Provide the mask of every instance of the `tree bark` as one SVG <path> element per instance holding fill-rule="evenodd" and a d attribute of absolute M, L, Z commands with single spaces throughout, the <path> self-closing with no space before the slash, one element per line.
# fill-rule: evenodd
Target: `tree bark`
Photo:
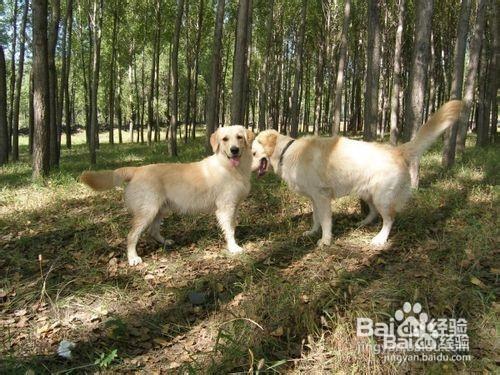
<path fill-rule="evenodd" d="M 49 151 L 49 124 L 50 112 L 48 60 L 47 21 L 47 0 L 33 0 L 32 5 L 33 47 L 33 64 L 32 68 L 33 74 L 34 128 L 33 151 L 33 162 L 32 166 L 33 178 L 37 178 L 47 176 L 50 168 Z"/>
<path fill-rule="evenodd" d="M 117 40 L 118 16 L 118 11 L 117 9 L 118 5 L 115 1 L 113 12 L 113 25 L 112 36 L 111 57 L 109 77 L 109 100 L 108 104 L 109 108 L 109 142 L 112 146 L 114 143 L 114 131 L 115 109 L 115 82 L 116 70 Z"/>
<path fill-rule="evenodd" d="M 13 106 L 12 133 L 12 161 L 18 161 L 19 157 L 19 113 L 22 83 L 24 71 L 25 44 L 26 40 L 26 27 L 29 4 L 27 1 L 24 5 L 20 34 L 19 61 L 15 87 L 15 94 Z"/>
<path fill-rule="evenodd" d="M 207 154 L 212 152 L 210 144 L 210 136 L 215 131 L 218 121 L 217 105 L 219 101 L 218 88 L 218 83 L 220 79 L 221 56 L 222 48 L 222 44 L 223 24 L 224 16 L 225 0 L 218 0 L 214 36 L 214 43 L 211 66 L 211 73 L 209 89 L 207 101 L 207 116 L 206 139 L 205 146 Z"/>
<path fill-rule="evenodd" d="M 454 61 L 453 76 L 451 86 L 450 99 L 461 99 L 462 97 L 464 69 L 465 57 L 471 6 L 471 0 L 462 0 L 459 21 L 457 29 L 457 35 L 454 54 Z M 451 128 L 447 129 L 444 134 L 444 142 L 442 156 L 442 165 L 448 168 L 453 165 L 455 158 L 456 136 L 457 135 L 458 123 L 454 123 Z"/>
<path fill-rule="evenodd" d="M 403 133 L 406 142 L 415 137 L 423 121 L 424 99 L 427 77 L 427 69 L 429 58 L 430 41 L 434 0 L 417 2 L 416 13 L 416 22 L 415 27 L 416 33 L 413 46 L 412 62 L 409 80 L 408 99 L 407 97 L 405 112 L 405 123 Z M 417 159 L 410 162 L 410 169 L 411 183 L 412 187 L 417 188 L 419 178 L 418 174 L 419 162 Z"/>
<path fill-rule="evenodd" d="M 249 8 L 250 0 L 239 0 L 238 15 L 233 70 L 232 92 L 231 111 L 231 125 L 244 123 L 244 118 L 246 106 L 245 99 L 245 78 L 247 67 L 248 39 L 249 21 Z"/>
<path fill-rule="evenodd" d="M 490 73 L 489 84 L 489 99 L 492 113 L 489 121 L 490 135 L 490 142 L 495 143 L 497 135 L 498 111 L 498 104 L 497 100 L 498 98 L 497 94 L 499 85 L 500 69 L 500 29 L 499 27 L 500 23 L 498 19 L 500 15 L 500 4 L 497 2 L 493 4 L 491 26 L 493 41 L 493 47 Z"/>
<path fill-rule="evenodd" d="M 199 65 L 200 52 L 201 44 L 202 28 L 203 24 L 204 4 L 204 0 L 200 0 L 199 5 L 199 9 L 197 25 L 197 33 L 195 49 L 194 83 L 193 104 L 193 115 L 191 120 L 192 124 L 192 138 L 195 139 L 196 135 L 196 129 L 198 106 L 198 87 Z"/>
<path fill-rule="evenodd" d="M 398 11 L 398 23 L 396 33 L 393 68 L 393 76 L 392 89 L 390 103 L 390 142 L 393 146 L 397 144 L 399 133 L 398 121 L 399 115 L 399 99 L 401 88 L 401 59 L 402 45 L 405 11 L 405 0 L 399 0 Z"/>
<path fill-rule="evenodd" d="M 177 145 L 177 133 L 178 111 L 178 93 L 179 89 L 178 84 L 178 55 L 180 34 L 180 30 L 182 22 L 184 7 L 184 0 L 178 0 L 175 26 L 173 38 L 173 43 L 171 55 L 171 66 L 170 77 L 171 85 L 170 132 L 170 156 L 178 156 Z"/>
<path fill-rule="evenodd" d="M 7 112 L 7 75 L 5 57 L 3 48 L 0 43 L 0 166 L 8 162 L 8 135 Z"/>
<path fill-rule="evenodd" d="M 49 125 L 49 140 L 50 162 L 51 167 L 57 167 L 59 164 L 59 131 L 60 125 L 57 121 L 57 71 L 55 61 L 55 56 L 59 30 L 60 18 L 60 0 L 54 0 L 51 2 L 52 6 L 50 17 L 48 36 L 48 53 L 49 75 L 49 98 L 50 104 Z"/>
<path fill-rule="evenodd" d="M 91 26 L 93 37 L 92 77 L 91 88 L 91 96 L 90 105 L 91 109 L 90 124 L 90 161 L 91 165 L 96 165 L 96 148 L 98 140 L 98 111 L 97 104 L 100 69 L 100 60 L 101 38 L 102 18 L 103 0 L 95 0 L 93 6 L 93 13 L 91 19 Z"/>
<path fill-rule="evenodd" d="M 11 152 L 12 146 L 13 119 L 14 99 L 16 77 L 15 60 L 16 51 L 17 47 L 17 29 L 18 5 L 18 1 L 14 0 L 14 8 L 12 22 L 12 39 L 10 75 L 9 92 L 9 99 L 8 128 L 9 134 L 8 138 L 9 152 Z"/>
<path fill-rule="evenodd" d="M 66 69 L 65 67 L 63 80 L 64 84 L 64 89 L 62 93 L 64 96 L 64 104 L 65 124 L 66 142 L 66 146 L 69 150 L 71 147 L 71 129 L 72 119 L 70 102 L 69 81 L 70 71 L 71 67 L 72 47 L 72 36 L 73 14 L 73 0 L 67 0 L 66 26 L 67 32 L 67 53 L 65 57 Z"/>
<path fill-rule="evenodd" d="M 337 71 L 337 76 L 336 80 L 334 101 L 333 116 L 333 124 L 331 133 L 336 136 L 339 132 L 342 102 L 342 94 L 344 79 L 344 73 L 346 61 L 347 47 L 347 35 L 350 22 L 351 0 L 345 0 L 344 9 L 344 17 L 339 50 L 339 59 Z"/>
<path fill-rule="evenodd" d="M 365 94 L 364 132 L 363 137 L 364 141 L 372 141 L 376 138 L 377 128 L 377 117 L 379 84 L 380 64 L 380 7 L 379 0 L 370 0 L 368 4 L 367 55 L 366 87 Z"/>
<path fill-rule="evenodd" d="M 273 25 L 274 0 L 270 0 L 269 12 L 266 24 L 266 44 L 265 55 L 261 71 L 261 75 L 259 85 L 259 108 L 258 127 L 260 131 L 266 129 L 267 117 L 267 110 L 269 87 L 270 86 L 269 79 L 270 60 L 272 47 Z"/>
<path fill-rule="evenodd" d="M 297 42 L 295 54 L 295 76 L 291 102 L 291 117 L 290 136 L 295 139 L 298 135 L 298 129 L 300 110 L 299 90 L 301 83 L 301 79 L 303 68 L 302 62 L 303 60 L 303 48 L 305 36 L 305 32 L 307 13 L 307 0 L 303 0 L 302 5 L 300 19 L 301 19 L 301 23 L 297 39 Z"/>
<path fill-rule="evenodd" d="M 479 59 L 484 32 L 485 18 L 487 0 L 478 0 L 477 4 L 476 19 L 472 32 L 469 50 L 469 62 L 465 81 L 463 101 L 464 101 L 464 106 L 462 110 L 458 125 L 456 144 L 456 152 L 463 153 L 465 148 L 465 144 L 470 115 L 474 94 L 475 82 L 477 74 L 479 62 Z M 452 149 L 453 142 L 451 139 L 450 144 L 450 153 L 455 154 L 455 150 Z"/>

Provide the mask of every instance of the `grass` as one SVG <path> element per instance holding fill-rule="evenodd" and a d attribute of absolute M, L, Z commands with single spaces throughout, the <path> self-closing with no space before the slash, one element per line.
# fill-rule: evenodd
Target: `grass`
<path fill-rule="evenodd" d="M 497 147 L 478 149 L 470 147 L 452 170 L 444 171 L 440 166 L 439 144 L 422 159 L 421 186 L 414 194 L 408 208 L 398 218 L 386 249 L 371 249 L 369 242 L 381 223 L 358 230 L 355 223 L 361 218 L 357 198 L 343 198 L 332 203 L 334 214 L 334 241 L 330 247 L 320 249 L 315 246 L 317 238 L 302 238 L 300 234 L 311 225 L 310 203 L 290 191 L 272 174 L 253 182 L 252 192 L 241 208 L 237 237 L 247 252 L 235 258 L 223 251 L 224 242 L 212 215 L 174 216 L 165 219 L 162 230 L 176 241 L 168 252 L 144 236 L 137 247 L 146 264 L 131 269 L 126 263 L 125 248 L 129 217 L 123 207 L 121 190 L 95 194 L 75 180 L 88 166 L 88 152 L 79 133 L 71 150 L 63 150 L 60 169 L 44 182 L 32 183 L 25 139 L 21 143 L 21 162 L 0 168 L 0 321 L 0 373 L 24 373 L 30 369 L 38 373 L 120 372 L 171 373 L 360 373 L 491 373 L 498 370 L 498 280 L 500 269 L 495 251 L 499 246 L 500 235 L 498 222 L 500 154 Z M 399 364 L 382 361 L 381 357 L 359 350 L 355 324 L 357 317 L 369 317 L 380 322 L 387 321 L 405 301 L 420 302 L 431 317 L 467 318 L 472 360 L 464 362 L 412 362 Z M 203 155 L 203 139 L 180 145 L 180 159 L 167 158 L 165 142 L 150 146 L 128 143 L 114 146 L 104 143 L 104 133 L 96 169 L 105 169 L 158 162 L 198 160 Z M 55 350 L 62 339 L 77 343 L 71 361 L 58 357 Z M 203 293 L 205 300 L 201 305 L 190 304 L 189 295 L 193 292 Z"/>

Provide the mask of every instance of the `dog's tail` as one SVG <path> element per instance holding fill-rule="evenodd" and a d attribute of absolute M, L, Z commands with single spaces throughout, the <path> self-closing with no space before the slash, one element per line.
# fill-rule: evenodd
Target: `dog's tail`
<path fill-rule="evenodd" d="M 459 100 L 453 100 L 446 103 L 421 127 L 412 141 L 403 144 L 398 147 L 400 149 L 407 160 L 412 160 L 419 159 L 423 154 L 435 141 L 442 132 L 443 132 L 456 121 L 458 120 L 461 110 L 463 106 L 463 102 Z"/>
<path fill-rule="evenodd" d="M 86 171 L 82 173 L 79 179 L 82 183 L 86 184 L 94 190 L 99 191 L 107 190 L 120 185 L 125 182 L 129 182 L 133 177 L 138 167 L 124 167 L 115 170 L 93 171 Z"/>

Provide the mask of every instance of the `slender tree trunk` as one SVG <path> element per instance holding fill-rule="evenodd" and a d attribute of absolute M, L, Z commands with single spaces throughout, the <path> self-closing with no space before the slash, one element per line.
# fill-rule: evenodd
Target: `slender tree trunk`
<path fill-rule="evenodd" d="M 170 136 L 170 156 L 178 156 L 177 145 L 178 98 L 179 85 L 178 78 L 178 66 L 180 30 L 182 22 L 184 6 L 184 0 L 178 0 L 177 9 L 177 13 L 173 38 L 173 42 L 171 58 L 171 68 L 170 77 L 172 93 L 171 92 Z"/>
<path fill-rule="evenodd" d="M 366 85 L 365 98 L 364 130 L 363 139 L 366 141 L 372 141 L 376 138 L 377 128 L 377 117 L 379 84 L 380 64 L 380 7 L 379 0 L 370 0 L 368 4 L 367 57 Z"/>
<path fill-rule="evenodd" d="M 295 54 L 295 76 L 291 102 L 291 117 L 290 136 L 295 139 L 298 135 L 298 129 L 300 110 L 299 90 L 303 67 L 302 63 L 303 57 L 303 48 L 305 36 L 305 32 L 307 13 L 307 0 L 303 0 L 300 17 L 301 23 L 297 39 L 297 42 Z"/>
<path fill-rule="evenodd" d="M 214 35 L 214 43 L 211 66 L 211 72 L 210 83 L 207 101 L 207 116 L 206 139 L 205 145 L 207 153 L 211 153 L 212 151 L 210 144 L 210 136 L 215 130 L 217 125 L 218 119 L 217 105 L 219 101 L 218 89 L 217 89 L 220 78 L 221 57 L 222 47 L 223 24 L 224 16 L 225 0 L 218 0 Z"/>
<path fill-rule="evenodd" d="M 331 131 L 333 135 L 337 135 L 340 127 L 340 122 L 342 102 L 342 94 L 344 79 L 344 73 L 346 61 L 347 47 L 347 36 L 350 20 L 351 0 L 345 0 L 344 9 L 344 17 L 339 50 L 339 58 L 335 90 L 333 114 L 333 126 Z"/>
<path fill-rule="evenodd" d="M 123 140 L 122 131 L 123 126 L 122 99 L 122 71 L 118 69 L 118 84 L 117 105 L 117 109 L 118 131 L 118 140 L 119 144 L 123 144 Z"/>
<path fill-rule="evenodd" d="M 405 124 L 403 134 L 406 142 L 415 137 L 423 121 L 424 97 L 427 79 L 427 67 L 429 59 L 430 40 L 433 9 L 434 5 L 434 0 L 417 2 L 416 13 L 416 21 L 415 28 L 416 32 L 413 49 L 411 70 L 409 80 L 409 86 L 405 112 Z M 419 177 L 418 175 L 419 161 L 413 159 L 410 163 L 410 169 L 411 183 L 412 187 L 417 188 Z"/>
<path fill-rule="evenodd" d="M 7 112 L 7 80 L 6 78 L 7 74 L 5 58 L 4 51 L 2 46 L 0 43 L 0 166 L 8 162 L 8 135 Z"/>
<path fill-rule="evenodd" d="M 264 60 L 262 65 L 261 74 L 259 85 L 259 108 L 258 127 L 260 131 L 264 130 L 266 128 L 267 118 L 267 110 L 269 87 L 270 86 L 269 79 L 270 60 L 271 54 L 273 30 L 273 22 L 274 0 L 271 0 L 268 11 L 269 12 L 266 24 L 266 43 Z"/>
<path fill-rule="evenodd" d="M 399 133 L 398 121 L 399 115 L 399 99 L 401 88 L 401 59 L 403 30 L 405 14 L 405 0 L 399 0 L 398 11 L 398 23 L 396 32 L 393 67 L 393 76 L 392 89 L 390 103 L 390 142 L 393 146 L 397 144 Z"/>
<path fill-rule="evenodd" d="M 30 156 L 33 155 L 33 150 L 34 128 L 34 112 L 33 93 L 34 95 L 33 86 L 33 69 L 31 69 L 29 79 L 30 79 L 29 90 L 29 128 L 28 132 L 29 152 Z"/>
<path fill-rule="evenodd" d="M 462 110 L 458 125 L 456 144 L 456 152 L 463 153 L 465 148 L 465 144 L 469 121 L 470 114 L 473 101 L 475 85 L 479 62 L 479 58 L 484 34 L 485 16 L 487 4 L 487 0 L 478 0 L 477 5 L 476 20 L 472 32 L 469 50 L 469 63 L 465 81 L 463 101 L 464 101 L 464 106 Z M 450 140 L 450 153 L 456 154 L 452 148 L 454 141 Z"/>
<path fill-rule="evenodd" d="M 96 151 L 98 139 L 98 110 L 97 105 L 100 68 L 101 31 L 102 25 L 102 20 L 103 0 L 95 0 L 93 7 L 93 14 L 91 18 L 91 26 L 93 33 L 93 48 L 92 71 L 91 96 L 91 107 L 90 130 L 90 161 L 92 165 L 96 165 Z"/>
<path fill-rule="evenodd" d="M 72 120 L 70 103 L 69 80 L 71 64 L 72 46 L 71 40 L 72 36 L 73 12 L 73 0 L 68 0 L 67 3 L 66 24 L 67 33 L 67 53 L 65 57 L 66 68 L 65 68 L 63 80 L 64 82 L 64 89 L 62 93 L 64 96 L 65 128 L 66 132 L 66 146 L 69 150 L 71 147 L 71 130 Z"/>
<path fill-rule="evenodd" d="M 51 1 L 52 6 L 48 36 L 48 53 L 49 75 L 49 80 L 50 120 L 49 146 L 50 154 L 50 163 L 51 167 L 57 167 L 59 164 L 59 136 L 58 136 L 60 125 L 57 121 L 57 71 L 55 61 L 55 56 L 59 30 L 60 18 L 60 0 Z"/>
<path fill-rule="evenodd" d="M 8 140 L 9 154 L 12 150 L 12 144 L 13 122 L 14 97 L 15 91 L 16 73 L 15 58 L 17 46 L 17 31 L 18 5 L 18 1 L 14 0 L 14 8 L 12 22 L 12 39 L 10 75 L 9 92 L 9 100 L 8 125 L 8 129 L 9 133 Z"/>
<path fill-rule="evenodd" d="M 196 135 L 196 127 L 198 111 L 198 86 L 199 66 L 199 62 L 201 43 L 202 30 L 203 24 L 204 4 L 204 0 L 200 0 L 199 5 L 199 9 L 197 25 L 197 33 L 195 49 L 195 56 L 194 79 L 193 107 L 193 115 L 191 120 L 192 124 L 192 138 L 195 139 Z"/>
<path fill-rule="evenodd" d="M 249 21 L 249 8 L 250 0 L 239 0 L 238 15 L 235 50 L 234 56 L 232 90 L 231 113 L 231 124 L 243 124 L 246 107 L 244 89 L 245 91 L 245 78 L 247 67 L 248 39 Z"/>
<path fill-rule="evenodd" d="M 118 5 L 115 1 L 113 12 L 113 27 L 112 36 L 111 57 L 109 77 L 109 104 L 108 102 L 109 110 L 109 143 L 114 145 L 114 131 L 115 109 L 115 84 L 116 70 L 117 40 L 117 32 L 118 16 L 117 7 Z"/>
<path fill-rule="evenodd" d="M 491 44 L 489 41 L 493 38 L 488 38 L 485 34 L 484 41 L 481 53 L 480 68 L 478 79 L 478 99 L 477 106 L 476 135 L 477 135 L 476 142 L 476 147 L 484 147 L 488 145 L 489 141 L 489 115 L 490 111 L 487 91 L 489 86 L 488 81 L 490 74 L 491 67 L 489 63 L 491 56 Z M 493 77 L 495 80 L 497 77 Z"/>
<path fill-rule="evenodd" d="M 450 99 L 461 99 L 462 97 L 464 69 L 465 57 L 471 6 L 471 0 L 462 0 L 461 5 L 460 16 L 457 31 L 457 35 L 454 54 L 454 61 L 453 76 L 451 84 L 451 88 Z M 444 135 L 444 142 L 442 156 L 442 165 L 445 167 L 449 167 L 453 165 L 455 158 L 456 136 L 457 135 L 458 123 L 454 123 L 451 128 L 447 129 Z"/>
<path fill-rule="evenodd" d="M 24 71 L 25 42 L 26 38 L 26 27 L 29 4 L 25 2 L 23 12 L 21 30 L 20 28 L 19 57 L 18 69 L 15 86 L 15 94 L 13 106 L 12 133 L 12 161 L 18 161 L 19 157 L 19 112 L 22 82 Z"/>
<path fill-rule="evenodd" d="M 185 0 L 186 2 L 185 9 L 186 7 L 186 54 L 186 76 L 187 80 L 186 87 L 186 102 L 184 120 L 184 141 L 186 144 L 188 140 L 191 109 L 191 95 L 192 77 L 193 61 L 191 48 L 192 48 L 190 39 L 189 34 L 190 34 L 189 15 L 189 0 Z"/>
<path fill-rule="evenodd" d="M 50 167 L 49 150 L 49 120 L 50 116 L 49 79 L 47 28 L 47 0 L 33 0 L 32 5 L 33 45 L 33 64 L 32 68 L 33 72 L 34 106 L 34 129 L 33 152 L 33 178 L 38 178 L 48 175 Z"/>
<path fill-rule="evenodd" d="M 500 5 L 498 2 L 493 4 L 493 15 L 491 21 L 491 27 L 493 39 L 493 47 L 490 74 L 490 78 L 488 79 L 489 85 L 489 98 L 491 109 L 491 116 L 489 120 L 490 136 L 490 142 L 495 143 L 497 135 L 498 111 L 497 92 L 498 92 L 500 72 L 500 23 L 498 19 L 500 15 Z"/>

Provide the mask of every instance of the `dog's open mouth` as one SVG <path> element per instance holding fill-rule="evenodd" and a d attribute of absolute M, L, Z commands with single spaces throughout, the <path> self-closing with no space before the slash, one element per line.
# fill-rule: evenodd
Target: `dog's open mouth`
<path fill-rule="evenodd" d="M 230 162 L 233 167 L 238 167 L 238 166 L 240 163 L 240 155 L 234 155 L 230 157 L 228 157 Z"/>
<path fill-rule="evenodd" d="M 261 158 L 260 161 L 258 171 L 258 177 L 260 177 L 264 175 L 266 173 L 268 164 L 267 158 Z"/>

